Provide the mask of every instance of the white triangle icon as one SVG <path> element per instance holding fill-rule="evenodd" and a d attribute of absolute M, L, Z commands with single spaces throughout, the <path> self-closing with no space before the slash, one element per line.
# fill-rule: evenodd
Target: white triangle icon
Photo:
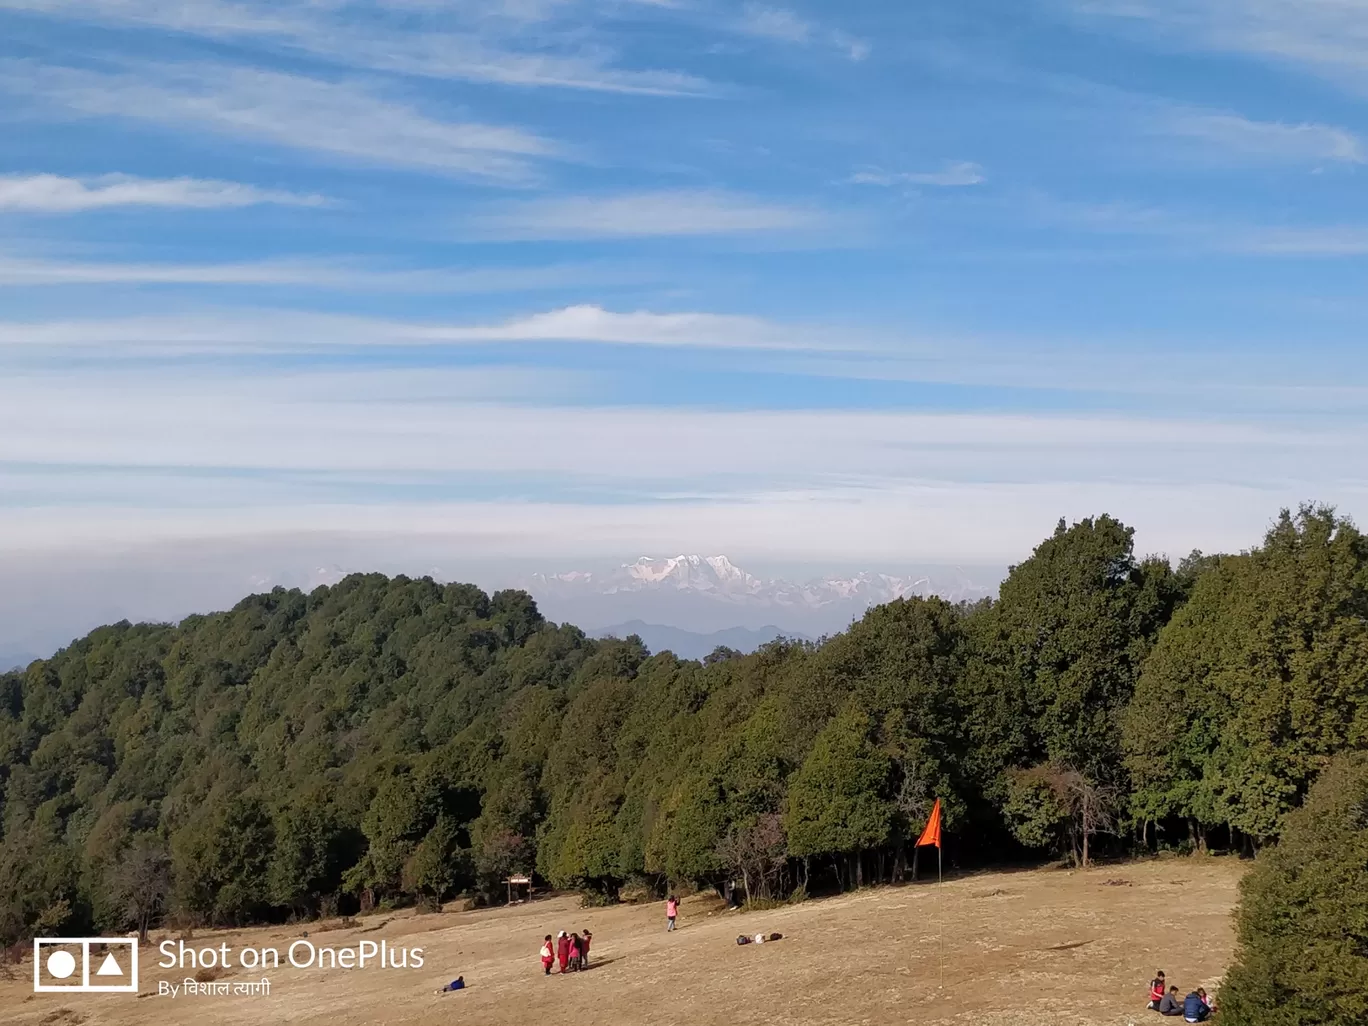
<path fill-rule="evenodd" d="M 97 976 L 122 976 L 124 973 L 111 952 L 106 957 L 99 968 L 96 973 Z"/>

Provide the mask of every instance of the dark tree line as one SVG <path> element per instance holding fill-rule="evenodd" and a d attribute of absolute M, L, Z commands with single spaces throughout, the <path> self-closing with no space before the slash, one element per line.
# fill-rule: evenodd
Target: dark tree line
<path fill-rule="evenodd" d="M 1257 848 L 1275 839 L 1331 755 L 1368 745 L 1368 539 L 1330 510 L 1309 506 L 1279 517 L 1260 547 L 1238 555 L 1190 557 L 1178 565 L 1134 555 L 1131 530 L 1107 515 L 1059 528 L 1007 576 L 997 600 L 959 607 L 935 598 L 890 602 L 821 644 L 775 642 L 748 656 L 722 650 L 700 663 L 647 652 L 637 639 L 593 641 L 573 626 L 546 623 L 527 594 L 363 574 L 308 594 L 280 589 L 178 624 L 106 626 L 21 672 L 0 675 L 0 940 L 96 928 L 143 929 L 167 917 L 226 924 L 304 917 L 388 903 L 435 905 L 461 892 L 496 901 L 510 872 L 523 871 L 612 900 L 627 881 L 739 887 L 751 899 L 904 878 L 916 868 L 913 843 L 940 796 L 953 858 L 965 864 L 1034 851 L 1089 859 L 1096 851 L 1185 844 Z"/>

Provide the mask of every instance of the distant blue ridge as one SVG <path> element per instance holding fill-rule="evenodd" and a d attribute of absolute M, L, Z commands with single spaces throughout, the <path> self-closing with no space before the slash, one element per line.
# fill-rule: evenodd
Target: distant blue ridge
<path fill-rule="evenodd" d="M 719 647 L 727 647 L 743 653 L 749 653 L 780 637 L 806 641 L 813 640 L 800 634 L 769 625 L 754 629 L 739 627 L 725 629 L 709 633 L 700 633 L 666 625 L 651 624 L 638 620 L 589 631 L 590 636 L 598 638 L 614 637 L 624 639 L 631 635 L 637 635 L 654 655 L 667 650 L 684 659 L 702 659 Z"/>

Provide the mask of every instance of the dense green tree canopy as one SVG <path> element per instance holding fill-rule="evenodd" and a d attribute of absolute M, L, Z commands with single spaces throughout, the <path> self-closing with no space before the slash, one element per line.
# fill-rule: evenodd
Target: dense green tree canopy
<path fill-rule="evenodd" d="M 1091 778 L 1113 778 L 1119 773 L 1121 716 L 1130 700 L 1141 664 L 1181 594 L 1167 563 L 1158 559 L 1135 560 L 1132 530 L 1107 515 L 1068 526 L 1061 519 L 1053 535 L 1040 544 L 1028 560 L 1012 568 L 1001 588 L 1000 599 L 975 619 L 975 660 L 968 677 L 978 711 L 972 725 L 986 770 L 1046 762 L 1070 766 Z"/>
<path fill-rule="evenodd" d="M 1283 816 L 1300 802 L 1315 775 L 1335 752 L 1368 744 L 1368 538 L 1330 510 L 1308 506 L 1280 517 L 1259 549 L 1215 561 L 1195 580 L 1191 600 L 1174 616 L 1144 668 L 1126 721 L 1125 749 L 1134 784 L 1136 813 L 1152 819 L 1179 815 L 1207 824 L 1227 824 L 1261 841 L 1277 835 Z"/>
<path fill-rule="evenodd" d="M 749 655 L 720 650 L 701 663 L 647 652 L 637 639 L 594 641 L 572 626 L 546 623 L 527 594 L 364 574 L 307 594 L 279 589 L 176 625 L 110 625 L 20 672 L 0 675 L 0 941 L 55 930 L 123 929 L 157 915 L 215 923 L 311 916 L 371 903 L 437 902 L 461 892 L 496 900 L 515 871 L 611 898 L 629 880 L 756 887 L 762 895 L 900 876 L 935 798 L 942 799 L 951 860 L 982 861 L 1026 848 L 1074 853 L 1092 843 L 1149 843 L 1155 822 L 1182 836 L 1184 822 L 1272 839 L 1330 754 L 1366 746 L 1365 539 L 1334 513 L 1309 507 L 1278 521 L 1261 548 L 1239 556 L 1190 557 L 1175 572 L 1161 559 L 1136 559 L 1130 529 L 1106 515 L 1059 528 L 1008 576 L 998 599 L 966 607 L 918 597 L 875 607 L 846 631 L 819 644 L 776 641 Z"/>
<path fill-rule="evenodd" d="M 1254 871 L 1243 881 L 1236 961 L 1218 997 L 1222 1026 L 1358 1026 L 1368 1020 L 1368 754 L 1355 753 L 1336 758 L 1311 790 L 1304 807 L 1289 814 L 1279 845 L 1260 853 Z"/>

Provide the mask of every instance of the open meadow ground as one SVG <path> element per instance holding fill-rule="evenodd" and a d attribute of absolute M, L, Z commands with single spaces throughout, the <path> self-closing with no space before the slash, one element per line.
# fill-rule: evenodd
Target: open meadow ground
<path fill-rule="evenodd" d="M 665 933 L 662 903 L 583 910 L 574 898 L 552 898 L 504 909 L 416 916 L 409 913 L 364 917 L 355 928 L 320 931 L 319 925 L 196 933 L 193 946 L 270 946 L 284 951 L 308 929 L 312 944 L 354 948 L 364 939 L 424 950 L 424 969 L 274 969 L 268 997 L 157 996 L 158 980 L 181 982 L 188 972 L 158 969 L 157 938 L 141 954 L 141 996 L 32 994 L 32 964 L 18 967 L 19 978 L 0 981 L 0 1026 L 266 1026 L 277 1023 L 353 1026 L 451 1023 L 532 1026 L 554 1023 L 717 1026 L 790 1024 L 974 1024 L 978 1026 L 1124 1026 L 1155 1021 L 1144 1009 L 1145 989 L 1153 970 L 1162 967 L 1182 990 L 1218 982 L 1233 949 L 1231 918 L 1242 865 L 1228 858 L 1176 858 L 1097 868 L 1087 873 L 1052 870 L 986 873 L 947 882 L 875 889 L 766 912 L 728 913 L 704 896 L 684 901 L 678 931 Z M 594 933 L 593 966 L 585 973 L 544 978 L 536 955 L 544 933 L 588 928 Z M 764 931 L 785 934 L 781 942 L 737 947 L 734 937 Z M 938 918 L 943 906 L 945 986 L 939 990 Z M 438 994 L 442 983 L 460 974 L 468 981 L 465 992 Z M 263 972 L 233 969 L 223 980 L 259 980 Z"/>

